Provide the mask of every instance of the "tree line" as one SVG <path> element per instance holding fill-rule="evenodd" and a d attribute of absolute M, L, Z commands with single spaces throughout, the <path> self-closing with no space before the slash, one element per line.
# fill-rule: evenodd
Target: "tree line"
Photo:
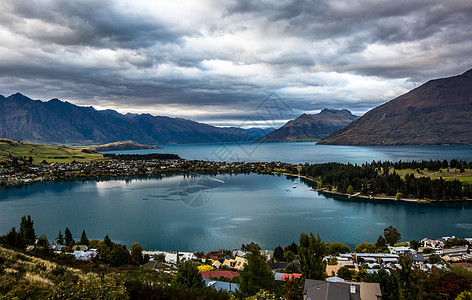
<path fill-rule="evenodd" d="M 351 193 L 359 192 L 365 195 L 374 194 L 385 194 L 389 196 L 393 196 L 420 199 L 447 200 L 460 200 L 472 198 L 472 185 L 464 183 L 458 180 L 432 179 L 428 177 L 417 177 L 413 174 L 408 174 L 403 178 L 395 172 L 395 170 L 410 169 L 416 169 L 421 170 L 425 169 L 434 170 L 451 167 L 456 168 L 472 167 L 472 163 L 467 164 L 466 162 L 458 160 L 451 160 L 450 162 L 446 161 L 398 162 L 375 162 L 359 165 L 336 163 L 310 164 L 306 164 L 300 169 L 300 174 L 306 176 L 316 179 L 319 183 L 319 187 L 325 187 L 330 190 L 334 188 L 341 193 Z M 394 168 L 393 172 L 389 172 L 391 168 Z"/>

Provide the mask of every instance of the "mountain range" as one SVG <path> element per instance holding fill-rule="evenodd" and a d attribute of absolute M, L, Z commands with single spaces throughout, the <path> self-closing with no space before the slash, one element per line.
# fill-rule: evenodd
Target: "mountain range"
<path fill-rule="evenodd" d="M 339 129 L 344 127 L 359 117 L 354 115 L 350 111 L 345 109 L 341 110 L 329 109 L 325 109 L 317 114 L 303 114 L 294 120 L 291 120 L 281 127 L 268 134 L 259 140 L 259 142 L 300 142 L 319 141 Z"/>
<path fill-rule="evenodd" d="M 231 128 L 221 128 L 181 118 L 173 118 L 162 116 L 153 116 L 149 114 L 121 114 L 113 110 L 98 111 L 92 107 L 82 107 L 57 99 L 53 99 L 46 102 L 39 100 L 33 100 L 17 92 L 9 97 L 0 96 L 0 137 L 24 141 L 40 143 L 78 145 L 101 144 L 127 140 L 150 145 L 184 143 L 232 142 L 237 141 L 256 141 L 266 134 L 267 130 Z"/>
<path fill-rule="evenodd" d="M 371 110 L 347 126 L 338 130 L 317 144 L 352 145 L 472 145 L 472 69 L 462 74 L 451 77 L 432 80 L 382 105 Z"/>

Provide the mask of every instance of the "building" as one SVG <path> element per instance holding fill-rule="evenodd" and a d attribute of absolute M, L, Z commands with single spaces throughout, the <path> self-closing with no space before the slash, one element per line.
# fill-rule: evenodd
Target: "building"
<path fill-rule="evenodd" d="M 228 282 L 217 281 L 215 280 L 203 279 L 205 283 L 206 286 L 209 287 L 213 288 L 217 290 L 223 290 L 229 292 L 234 292 L 238 290 L 239 290 L 239 285 L 234 283 Z"/>
<path fill-rule="evenodd" d="M 223 277 L 229 279 L 233 279 L 233 277 L 239 277 L 240 274 L 236 272 L 232 271 L 208 271 L 206 272 L 200 272 L 202 278 L 207 279 L 215 278 Z"/>
<path fill-rule="evenodd" d="M 408 247 L 401 246 L 399 247 L 395 247 L 389 246 L 388 248 L 391 254 L 400 254 L 398 255 L 405 254 L 416 253 L 416 251 L 415 250 Z"/>
<path fill-rule="evenodd" d="M 228 257 L 226 258 L 222 261 L 215 261 L 212 265 L 213 267 L 218 268 L 225 266 L 231 269 L 238 271 L 242 269 L 247 262 L 247 259 L 241 257 L 235 256 L 237 257 Z"/>
<path fill-rule="evenodd" d="M 303 294 L 304 300 L 380 300 L 382 296 L 379 283 L 368 283 L 362 282 L 358 283 L 350 282 L 333 282 L 307 279 L 305 282 L 304 290 Z"/>

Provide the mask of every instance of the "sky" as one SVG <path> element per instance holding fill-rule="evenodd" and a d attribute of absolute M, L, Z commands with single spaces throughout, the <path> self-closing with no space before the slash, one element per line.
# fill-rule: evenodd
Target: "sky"
<path fill-rule="evenodd" d="M 316 113 L 325 108 L 348 109 L 359 115 L 432 79 L 460 74 L 472 68 L 472 0 L 372 0 L 266 1 L 252 0 L 234 1 L 184 0 L 120 0 L 0 0 L 0 94 L 6 96 L 18 92 L 35 99 L 47 100 L 57 98 L 79 105 L 93 106 L 97 109 L 113 109 L 123 113 L 146 113 L 186 118 L 219 126 L 266 127 L 279 126 L 303 113 Z M 277 113 L 271 113 L 272 124 L 267 124 L 267 111 L 260 113 L 269 101 L 278 108 Z"/>

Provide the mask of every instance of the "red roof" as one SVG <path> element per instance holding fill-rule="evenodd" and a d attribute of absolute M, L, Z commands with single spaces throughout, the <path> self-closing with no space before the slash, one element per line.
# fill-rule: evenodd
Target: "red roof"
<path fill-rule="evenodd" d="M 223 276 L 223 277 L 231 279 L 236 276 L 239 276 L 239 273 L 232 271 L 208 271 L 206 272 L 200 272 L 202 276 L 202 278 L 206 279 L 210 279 L 210 277 L 218 277 Z"/>
<path fill-rule="evenodd" d="M 302 274 L 296 273 L 291 274 L 287 273 L 284 273 L 282 276 L 281 281 L 285 281 L 294 279 L 295 278 L 299 278 L 303 275 Z"/>

